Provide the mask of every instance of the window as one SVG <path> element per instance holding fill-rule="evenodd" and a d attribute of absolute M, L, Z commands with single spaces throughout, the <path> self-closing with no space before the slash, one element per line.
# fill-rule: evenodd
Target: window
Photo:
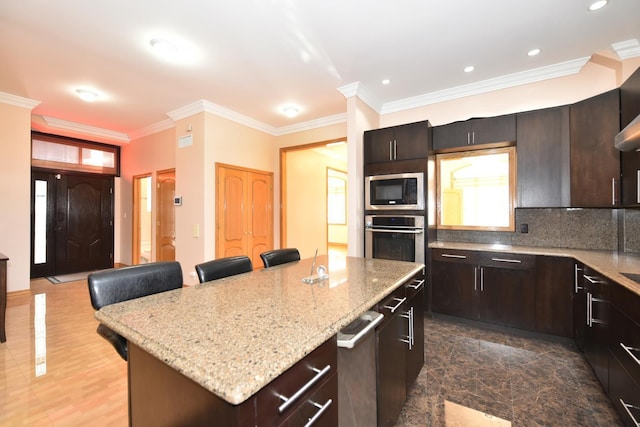
<path fill-rule="evenodd" d="M 32 166 L 50 169 L 66 170 L 118 175 L 119 147 L 51 135 L 38 134 L 34 133 L 32 140 Z"/>
<path fill-rule="evenodd" d="M 515 174 L 516 170 L 515 163 L 516 152 L 514 147 L 443 154 L 436 157 L 438 178 L 438 228 L 445 229 L 508 231 L 514 231 Z"/>

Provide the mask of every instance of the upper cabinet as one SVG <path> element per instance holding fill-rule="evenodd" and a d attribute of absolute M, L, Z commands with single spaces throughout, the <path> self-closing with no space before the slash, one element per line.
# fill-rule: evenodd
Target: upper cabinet
<path fill-rule="evenodd" d="M 569 106 L 564 106 L 521 113 L 517 114 L 517 159 L 518 207 L 570 207 L 570 178 L 569 167 L 570 145 L 569 122 Z"/>
<path fill-rule="evenodd" d="M 640 204 L 640 151 L 621 152 L 621 173 L 622 177 L 621 190 L 622 204 L 626 206 Z M 620 106 L 621 110 L 620 123 L 621 130 L 628 125 L 632 120 L 640 114 L 640 67 L 623 84 L 620 89 Z"/>
<path fill-rule="evenodd" d="M 428 157 L 429 151 L 430 125 L 428 121 L 418 122 L 374 130 L 364 132 L 364 164 L 383 162 L 424 158 Z"/>
<path fill-rule="evenodd" d="M 475 146 L 494 143 L 507 142 L 512 142 L 516 141 L 516 116 L 514 114 L 495 117 L 472 119 L 462 122 L 455 122 L 450 124 L 434 127 L 433 132 L 433 140 L 434 150 L 448 150 L 453 151 L 471 149 Z"/>
<path fill-rule="evenodd" d="M 573 104 L 570 108 L 570 127 L 571 151 L 570 155 L 571 167 L 571 206 L 578 207 L 597 207 L 616 206 L 620 205 L 620 152 L 615 149 L 613 142 L 615 135 L 620 131 L 620 90 L 616 89 Z"/>

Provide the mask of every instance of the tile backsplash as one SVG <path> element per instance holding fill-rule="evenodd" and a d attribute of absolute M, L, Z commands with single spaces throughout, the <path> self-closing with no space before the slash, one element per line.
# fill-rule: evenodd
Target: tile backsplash
<path fill-rule="evenodd" d="M 607 250 L 640 253 L 640 210 L 626 209 L 551 208 L 547 209 L 516 209 L 516 232 L 493 232 L 446 230 L 437 230 L 437 240 L 463 242 L 555 247 L 595 250 Z M 528 224 L 528 233 L 520 233 L 521 224 Z"/>

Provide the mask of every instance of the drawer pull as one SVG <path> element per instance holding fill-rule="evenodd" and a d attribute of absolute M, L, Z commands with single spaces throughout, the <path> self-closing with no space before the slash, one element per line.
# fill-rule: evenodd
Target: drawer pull
<path fill-rule="evenodd" d="M 322 415 L 330 406 L 332 403 L 332 399 L 330 399 L 323 405 L 319 405 L 321 404 L 311 401 L 310 402 L 311 404 L 315 406 L 319 409 L 313 417 L 309 418 L 307 424 L 306 422 L 305 427 L 309 427 L 313 425 Z"/>
<path fill-rule="evenodd" d="M 395 306 L 384 305 L 383 307 L 390 310 L 392 314 L 393 313 L 406 301 L 406 297 L 402 298 L 396 298 L 394 297 L 393 299 L 398 302 L 397 303 Z"/>
<path fill-rule="evenodd" d="M 620 402 L 630 418 L 631 418 L 632 422 L 638 427 L 640 427 L 640 423 L 637 421 L 633 415 L 630 410 L 631 408 L 635 409 L 640 410 L 640 408 L 630 404 L 624 403 L 623 399 L 619 399 Z"/>
<path fill-rule="evenodd" d="M 640 365 L 640 360 L 633 354 L 631 350 L 638 351 L 640 351 L 640 350 L 635 348 L 626 346 L 622 343 L 620 343 L 620 345 L 632 358 L 635 362 L 636 364 Z"/>
<path fill-rule="evenodd" d="M 578 264 L 574 264 L 574 285 L 575 293 L 577 294 L 579 290 L 583 290 L 585 288 L 580 286 L 579 287 L 578 272 L 578 271 L 582 271 L 582 268 L 578 267 Z"/>
<path fill-rule="evenodd" d="M 305 384 L 289 398 L 285 396 L 278 394 L 279 398 L 284 401 L 278 408 L 278 412 L 281 414 L 289 408 L 298 399 L 315 384 L 325 375 L 331 370 L 331 365 L 327 365 L 324 369 L 320 370 L 316 368 L 311 368 L 316 374 L 312 379 Z"/>
<path fill-rule="evenodd" d="M 604 283 L 603 281 L 596 277 L 583 274 L 583 277 L 587 280 L 592 284 L 595 284 Z"/>
<path fill-rule="evenodd" d="M 497 258 L 491 258 L 491 260 L 496 262 L 515 263 L 520 263 L 523 261 L 516 259 Z"/>
<path fill-rule="evenodd" d="M 408 288 L 415 290 L 419 289 L 424 283 L 425 281 L 424 279 L 422 280 L 414 280 L 412 283 L 407 285 Z"/>
<path fill-rule="evenodd" d="M 442 256 L 440 257 L 449 258 L 461 259 L 465 259 L 468 258 L 464 255 L 450 254 L 444 253 L 440 255 Z"/>

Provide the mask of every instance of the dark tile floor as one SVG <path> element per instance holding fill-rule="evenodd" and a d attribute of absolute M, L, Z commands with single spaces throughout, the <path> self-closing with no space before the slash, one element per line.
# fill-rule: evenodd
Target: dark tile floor
<path fill-rule="evenodd" d="M 425 322 L 425 364 L 407 400 L 396 426 L 445 426 L 445 400 L 509 421 L 515 426 L 622 426 L 621 422 L 584 357 L 574 345 L 521 336 L 512 333 L 475 327 L 449 320 L 426 317 Z M 482 425 L 480 418 L 477 423 L 464 425 Z M 486 421 L 492 417 L 480 415 Z"/>

